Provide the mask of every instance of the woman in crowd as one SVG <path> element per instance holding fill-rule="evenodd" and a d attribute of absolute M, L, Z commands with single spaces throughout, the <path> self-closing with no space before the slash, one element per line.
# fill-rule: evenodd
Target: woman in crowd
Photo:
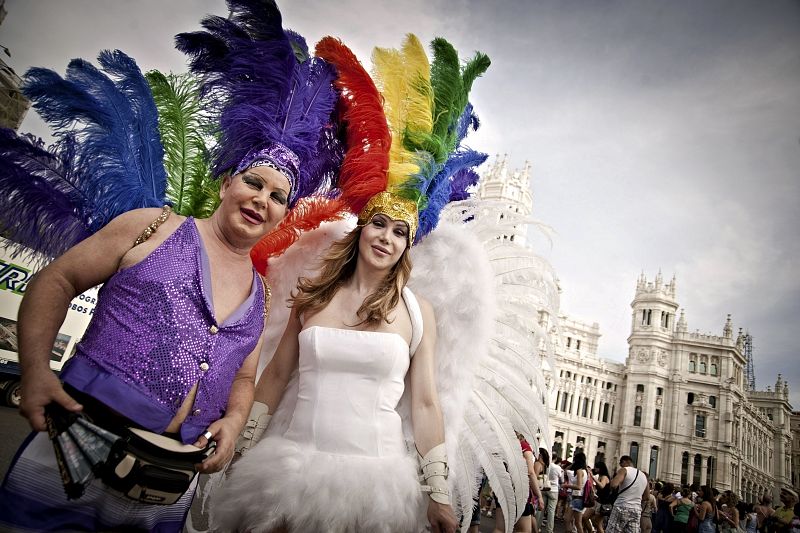
<path fill-rule="evenodd" d="M 574 481 L 566 485 L 570 492 L 569 506 L 570 512 L 567 523 L 567 530 L 571 532 L 572 528 L 578 533 L 583 533 L 584 493 L 585 486 L 588 481 L 588 471 L 584 452 L 576 452 L 570 469 L 575 475 Z"/>
<path fill-rule="evenodd" d="M 714 496 L 712 488 L 707 485 L 703 485 L 700 489 L 699 495 L 701 499 L 700 503 L 695 505 L 695 513 L 699 522 L 698 529 L 698 533 L 715 533 L 718 510 L 716 500 Z"/>
<path fill-rule="evenodd" d="M 586 509 L 585 512 L 584 529 L 587 529 L 587 520 L 590 521 L 589 530 L 592 526 L 599 533 L 604 533 L 604 521 L 605 517 L 600 512 L 600 506 L 603 504 L 608 504 L 612 503 L 612 492 L 609 483 L 611 476 L 605 463 L 601 461 L 595 464 L 593 476 L 593 480 L 597 496 L 597 503 L 594 508 Z"/>
<path fill-rule="evenodd" d="M 688 524 L 691 512 L 694 510 L 694 504 L 689 497 L 689 487 L 683 487 L 680 492 L 673 495 L 668 507 L 672 516 L 672 526 L 670 530 L 673 533 L 687 533 Z"/>

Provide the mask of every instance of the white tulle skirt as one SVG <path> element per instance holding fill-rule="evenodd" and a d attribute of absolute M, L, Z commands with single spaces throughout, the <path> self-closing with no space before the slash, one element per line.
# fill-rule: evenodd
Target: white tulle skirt
<path fill-rule="evenodd" d="M 212 530 L 221 532 L 244 531 L 256 533 L 267 532 L 284 525 L 293 533 L 327 532 L 334 533 L 415 533 L 426 530 L 427 497 L 420 491 L 416 459 L 409 456 L 371 457 L 325 453 L 284 438 L 272 436 L 263 440 L 232 466 L 226 481 L 212 493 L 210 501 L 210 524 Z"/>

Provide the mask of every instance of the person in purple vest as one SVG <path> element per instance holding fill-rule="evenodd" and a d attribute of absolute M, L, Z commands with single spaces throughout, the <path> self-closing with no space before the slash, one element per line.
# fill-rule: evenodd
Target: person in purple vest
<path fill-rule="evenodd" d="M 83 487 L 79 496 L 65 494 L 59 463 L 47 433 L 46 412 L 55 404 L 69 412 L 85 414 L 95 425 L 116 435 L 128 435 L 132 427 L 162 448 L 209 450 L 209 455 L 195 465 L 196 472 L 217 473 L 232 459 L 234 445 L 251 409 L 263 327 L 268 313 L 269 290 L 250 258 L 252 249 L 280 223 L 298 202 L 324 190 L 337 167 L 335 124 L 331 119 L 336 99 L 333 68 L 317 58 L 299 57 L 302 37 L 282 31 L 280 14 L 273 3 L 265 2 L 255 19 L 241 6 L 233 8 L 232 20 L 244 28 L 234 36 L 179 35 L 179 47 L 196 58 L 206 47 L 214 50 L 218 75 L 204 79 L 205 106 L 219 121 L 219 141 L 213 154 L 214 175 L 220 177 L 219 206 L 207 220 L 173 214 L 169 207 L 133 209 L 118 216 L 50 263 L 29 285 L 19 313 L 19 352 L 22 371 L 22 413 L 34 431 L 19 451 L 0 489 L 0 529 L 27 531 L 182 531 L 197 483 L 194 469 L 182 489 L 175 490 L 173 480 L 147 471 L 145 455 L 129 455 L 111 469 L 118 478 L 136 471 L 135 492 L 115 486 L 108 465 Z M 91 324 L 59 377 L 49 369 L 50 351 L 71 300 L 83 291 L 103 283 Z M 294 225 L 284 224 L 278 233 L 285 245 L 291 244 Z M 284 70 L 282 77 L 266 67 L 271 53 Z M 214 28 L 231 20 L 212 16 L 203 23 Z M 301 202 L 294 223 L 311 209 Z"/>

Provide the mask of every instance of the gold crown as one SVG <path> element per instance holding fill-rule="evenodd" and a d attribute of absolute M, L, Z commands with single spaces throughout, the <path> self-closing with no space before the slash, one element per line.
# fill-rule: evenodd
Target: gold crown
<path fill-rule="evenodd" d="M 358 219 L 359 225 L 364 225 L 370 221 L 374 215 L 380 213 L 388 216 L 394 220 L 401 220 L 406 222 L 409 227 L 409 247 L 413 244 L 418 224 L 418 212 L 416 202 L 403 198 L 386 191 L 383 191 L 371 197 L 359 215 Z"/>

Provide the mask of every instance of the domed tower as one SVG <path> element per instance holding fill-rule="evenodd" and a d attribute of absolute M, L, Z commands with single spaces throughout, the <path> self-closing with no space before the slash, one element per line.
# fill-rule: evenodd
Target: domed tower
<path fill-rule="evenodd" d="M 660 270 L 654 281 L 650 282 L 642 275 L 637 281 L 634 299 L 631 304 L 632 310 L 632 320 L 631 333 L 628 339 L 629 351 L 626 366 L 621 443 L 623 453 L 627 453 L 636 460 L 637 466 L 657 477 L 661 467 L 659 457 L 662 451 L 667 422 L 668 404 L 671 400 L 672 344 L 678 306 L 676 299 L 676 278 L 665 284 Z"/>
<path fill-rule="evenodd" d="M 510 171 L 507 165 L 508 155 L 504 154 L 502 159 L 498 153 L 490 167 L 481 177 L 479 184 L 478 196 L 482 199 L 498 201 L 505 205 L 498 215 L 500 220 L 510 215 L 517 217 L 526 217 L 532 213 L 532 199 L 530 181 L 530 164 L 526 161 L 524 168 Z M 512 233 L 498 236 L 501 240 L 509 240 L 524 246 L 527 240 L 527 224 L 515 224 Z"/>

